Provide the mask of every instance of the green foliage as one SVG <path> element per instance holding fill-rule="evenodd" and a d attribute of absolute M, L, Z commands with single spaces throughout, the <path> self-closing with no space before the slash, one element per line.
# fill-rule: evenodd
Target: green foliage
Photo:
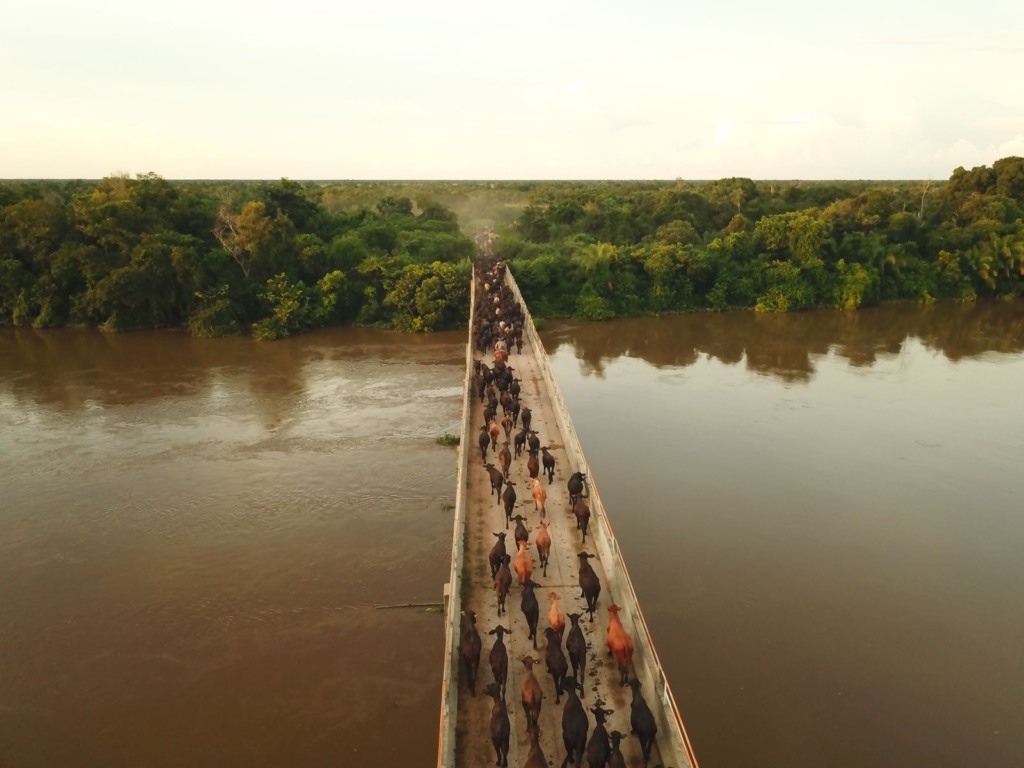
<path fill-rule="evenodd" d="M 544 210 L 531 206 L 523 210 L 515 225 L 516 230 L 521 234 L 524 239 L 536 243 L 543 243 L 548 241 L 550 236 L 550 225 Z"/>
<path fill-rule="evenodd" d="M 676 275 L 679 264 L 677 256 L 678 246 L 665 242 L 660 242 L 650 247 L 638 249 L 633 255 L 642 263 L 644 271 L 650 277 L 651 282 L 648 299 L 652 309 L 656 312 L 667 310 L 674 305 L 676 297 Z"/>
<path fill-rule="evenodd" d="M 872 277 L 866 268 L 862 264 L 856 263 L 848 264 L 841 258 L 836 265 L 839 281 L 836 287 L 835 306 L 840 309 L 855 309 L 861 307 L 865 296 L 872 283 Z"/>
<path fill-rule="evenodd" d="M 353 208 L 327 208 L 325 200 L 337 201 L 337 189 L 282 179 L 279 183 L 169 182 L 152 173 L 135 177 L 115 176 L 96 182 L 48 182 L 7 184 L 0 187 L 0 324 L 51 326 L 81 324 L 116 331 L 138 328 L 186 326 L 195 335 L 214 336 L 251 330 L 262 339 L 280 338 L 314 327 L 362 320 L 386 326 L 423 329 L 463 324 L 468 308 L 468 263 L 475 251 L 473 241 L 459 232 L 457 216 L 442 204 L 433 189 L 418 216 L 412 197 L 374 183 L 372 195 Z M 425 265 L 427 273 L 413 285 L 408 303 L 385 304 L 408 265 Z"/>
<path fill-rule="evenodd" d="M 499 238 L 500 255 L 509 263 L 530 306 L 538 313 L 594 319 L 643 313 L 708 309 L 753 308 L 763 311 L 795 311 L 818 306 L 853 308 L 888 301 L 971 300 L 977 296 L 1012 297 L 1024 294 L 1024 158 L 1003 158 L 989 168 L 957 169 L 947 183 L 913 182 L 756 182 L 738 177 L 709 182 L 538 182 L 515 225 Z"/>
<path fill-rule="evenodd" d="M 381 199 L 377 204 L 377 210 L 381 215 L 386 217 L 399 216 L 411 216 L 413 212 L 413 205 L 412 200 L 406 197 L 398 197 L 388 196 Z"/>
<path fill-rule="evenodd" d="M 436 439 L 437 444 L 451 447 L 460 445 L 460 437 L 456 435 L 447 432 L 438 436 Z"/>
<path fill-rule="evenodd" d="M 655 234 L 657 240 L 667 244 L 682 245 L 691 245 L 700 244 L 701 240 L 700 235 L 692 223 L 688 221 L 676 219 L 659 227 Z M 738 219 L 743 217 L 737 214 Z"/>
<path fill-rule="evenodd" d="M 24 315 L 27 310 L 20 306 L 26 301 L 26 295 L 31 283 L 31 276 L 17 259 L 0 257 L 0 319 L 5 324 L 24 324 L 26 319 Z"/>
<path fill-rule="evenodd" d="M 576 300 L 574 316 L 586 320 L 604 320 L 613 318 L 615 314 L 610 301 L 598 295 L 593 288 L 588 284 Z"/>
<path fill-rule="evenodd" d="M 947 182 L 780 182 L 733 178 L 714 181 L 574 182 L 169 182 L 154 174 L 110 177 L 99 181 L 9 182 L 0 183 L 0 325 L 92 325 L 112 330 L 185 325 L 195 334 L 216 335 L 251 329 L 267 338 L 325 325 L 355 321 L 411 330 L 462 326 L 468 310 L 468 264 L 476 249 L 459 230 L 480 222 L 499 225 L 499 249 L 517 278 L 532 311 L 541 316 L 619 317 L 638 313 L 759 307 L 765 311 L 794 311 L 811 306 L 853 307 L 882 302 L 1021 296 L 1024 265 L 1024 158 L 1010 157 L 970 170 L 956 169 Z"/>
<path fill-rule="evenodd" d="M 475 244 L 461 235 L 444 232 L 432 232 L 420 229 L 403 231 L 399 234 L 396 241 L 396 250 L 405 260 L 416 263 L 428 264 L 437 261 L 452 262 L 469 261 L 475 253 Z M 430 224 L 430 219 L 423 223 Z"/>
<path fill-rule="evenodd" d="M 259 199 L 268 215 L 276 219 L 279 215 L 285 217 L 300 231 L 306 231 L 313 225 L 320 214 L 318 190 L 305 188 L 299 183 L 283 178 L 279 183 L 262 187 L 259 191 Z"/>
<path fill-rule="evenodd" d="M 347 300 L 351 293 L 350 283 L 346 279 L 344 273 L 339 270 L 335 270 L 323 276 L 316 284 L 316 305 L 313 311 L 316 324 L 322 326 L 329 326 L 338 324 L 348 319 L 348 307 L 351 302 Z"/>
<path fill-rule="evenodd" d="M 970 276 L 964 269 L 965 260 L 960 251 L 941 250 L 938 255 L 937 262 L 939 294 L 942 298 L 955 299 L 963 301 L 974 301 L 977 297 L 977 293 L 971 283 Z"/>
<path fill-rule="evenodd" d="M 716 207 L 730 211 L 730 218 L 732 213 L 742 213 L 744 206 L 758 195 L 757 185 L 749 178 L 732 177 L 712 182 L 706 186 L 705 193 L 709 201 Z"/>
<path fill-rule="evenodd" d="M 253 336 L 260 340 L 274 340 L 287 337 L 310 327 L 311 312 L 307 287 L 301 282 L 291 283 L 283 272 L 268 279 L 264 299 L 271 313 L 253 324 Z"/>
<path fill-rule="evenodd" d="M 807 212 L 793 212 L 789 213 L 767 216 L 758 221 L 754 229 L 755 237 L 759 239 L 762 247 L 772 255 L 790 259 L 804 269 L 811 269 L 821 266 L 831 235 L 827 221 Z"/>
<path fill-rule="evenodd" d="M 995 189 L 996 193 L 1013 199 L 1018 203 L 1024 206 L 1024 158 L 1018 157 L 1006 157 L 994 162 L 992 168 L 996 176 Z"/>
<path fill-rule="evenodd" d="M 814 304 L 813 290 L 802 275 L 799 267 L 791 262 L 781 261 L 772 261 L 765 272 L 767 290 L 756 300 L 754 310 L 760 312 L 786 312 L 809 308 Z"/>
<path fill-rule="evenodd" d="M 470 273 L 468 264 L 453 265 L 435 261 L 429 265 L 411 264 L 402 268 L 382 304 L 393 311 L 392 326 L 400 330 L 418 332 L 456 327 L 465 323 L 468 315 L 468 296 Z"/>
<path fill-rule="evenodd" d="M 225 283 L 206 293 L 196 292 L 197 305 L 188 320 L 188 328 L 193 335 L 204 337 L 216 337 L 241 333 L 242 328 L 236 303 L 230 299 L 230 287 Z"/>

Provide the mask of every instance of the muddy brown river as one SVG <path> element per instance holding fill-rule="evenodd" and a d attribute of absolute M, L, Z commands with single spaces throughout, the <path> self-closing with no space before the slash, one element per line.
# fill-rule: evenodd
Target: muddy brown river
<path fill-rule="evenodd" d="M 420 609 L 375 609 L 376 605 L 440 601 L 449 566 L 456 451 L 436 445 L 434 438 L 460 424 L 464 333 L 412 336 L 369 330 L 336 330 L 265 345 L 241 338 L 201 341 L 176 332 L 108 336 L 93 332 L 3 330 L 0 341 L 0 766 L 284 766 L 431 764 L 436 754 L 443 616 Z"/>
<path fill-rule="evenodd" d="M 459 427 L 464 334 L 409 336 L 367 329 L 331 330 L 264 345 L 245 338 L 201 340 L 177 333 L 104 334 L 0 329 L 0 766 L 215 766 L 432 765 L 436 756 L 443 641 L 441 615 L 423 607 L 377 607 L 439 601 L 449 562 L 456 452 L 434 441 Z M 547 326 L 546 343 L 702 766 L 976 766 L 1017 768 L 1024 763 L 1024 474 L 1024 307 L 1019 303 L 760 316 L 744 313 Z"/>

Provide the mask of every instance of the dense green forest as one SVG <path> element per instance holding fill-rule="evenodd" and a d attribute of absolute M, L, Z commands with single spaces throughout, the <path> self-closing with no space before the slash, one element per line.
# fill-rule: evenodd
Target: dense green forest
<path fill-rule="evenodd" d="M 739 177 L 704 183 L 554 185 L 536 190 L 529 205 L 499 243 L 534 314 L 599 319 L 656 312 L 750 308 L 760 311 L 791 311 L 815 307 L 854 308 L 891 301 L 973 300 L 986 297 L 1019 297 L 1024 289 L 1024 158 L 1009 157 L 969 171 L 958 167 L 947 182 L 757 182 Z"/>
<path fill-rule="evenodd" d="M 422 182 L 168 181 L 154 174 L 112 176 L 98 181 L 0 181 L 0 325 L 47 327 L 77 325 L 113 330 L 181 326 L 200 336 L 250 331 L 259 338 L 279 338 L 314 327 L 357 322 L 417 332 L 463 326 L 468 308 L 469 263 L 476 249 L 469 234 L 485 226 L 496 228 L 500 254 L 509 262 L 535 315 L 595 319 L 660 312 L 752 308 L 761 311 L 791 311 L 820 306 L 852 308 L 889 301 L 973 300 L 982 297 L 1020 297 L 1024 284 L 1024 158 L 1009 157 L 969 171 L 959 167 L 945 182 L 767 181 L 733 178 L 704 182 Z"/>
<path fill-rule="evenodd" d="M 329 207 L 322 200 L 330 187 L 283 180 L 277 183 L 213 182 L 170 182 L 152 173 L 136 177 L 114 176 L 95 182 L 8 182 L 0 185 L 0 324 L 42 327 L 81 325 L 116 331 L 144 328 L 187 327 L 196 335 L 213 336 L 249 330 L 258 338 L 275 339 L 315 327 L 355 322 L 417 332 L 465 325 L 473 241 L 461 232 L 455 213 L 427 199 L 417 209 L 408 197 L 380 196 L 372 208 L 335 195 Z"/>

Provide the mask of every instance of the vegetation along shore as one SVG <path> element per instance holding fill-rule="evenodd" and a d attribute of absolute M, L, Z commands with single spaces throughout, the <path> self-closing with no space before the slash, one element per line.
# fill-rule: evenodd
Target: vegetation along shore
<path fill-rule="evenodd" d="M 0 181 L 0 325 L 47 327 L 75 325 L 118 331 L 146 328 L 185 328 L 197 335 L 211 336 L 250 331 L 258 338 L 276 339 L 315 327 L 357 323 L 419 332 L 463 326 L 468 314 L 470 262 L 477 249 L 469 233 L 487 225 L 497 230 L 499 253 L 510 265 L 534 314 L 597 319 L 667 312 L 738 309 L 777 312 L 822 307 L 849 309 L 886 302 L 1018 298 L 1024 285 L 1024 158 L 1009 157 L 969 170 L 958 167 L 947 181 L 757 181 L 739 177 L 713 181 L 557 182 L 317 182 L 169 181 L 155 174 L 111 176 L 98 181 Z"/>

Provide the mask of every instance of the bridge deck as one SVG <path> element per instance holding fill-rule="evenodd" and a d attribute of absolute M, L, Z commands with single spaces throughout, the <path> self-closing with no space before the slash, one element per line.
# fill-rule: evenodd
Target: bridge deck
<path fill-rule="evenodd" d="M 562 704 L 555 704 L 554 684 L 544 662 L 549 592 L 558 593 L 563 613 L 578 613 L 589 647 L 583 702 L 586 710 L 600 700 L 614 713 L 607 717 L 606 728 L 627 734 L 620 746 L 629 766 L 643 765 L 639 742 L 630 733 L 630 690 L 620 685 L 618 668 L 606 645 L 609 606 L 613 601 L 623 609 L 620 617 L 635 642 L 634 670 L 643 684 L 642 693 L 658 719 L 658 737 L 649 765 L 697 768 L 679 716 L 660 667 L 604 511 L 544 352 L 530 321 L 521 354 L 512 353 L 509 361 L 522 385 L 521 402 L 533 411 L 533 429 L 557 461 L 553 484 L 540 474 L 548 496 L 546 508 L 552 544 L 547 576 L 540 569 L 534 542 L 540 515 L 534 508 L 525 454 L 513 460 L 509 476 L 517 485 L 516 513 L 527 518 L 534 569 L 540 615 L 536 650 L 528 638 L 529 631 L 520 607 L 521 590 L 513 570 L 513 585 L 506 601 L 507 613 L 499 617 L 487 556 L 495 540 L 493 533 L 506 530 L 503 508 L 493 494 L 476 439 L 483 421 L 483 406 L 473 391 L 468 395 L 461 450 L 460 494 L 465 516 L 461 539 L 457 528 L 453 563 L 461 562 L 461 570 L 453 585 L 461 594 L 450 595 L 448 657 L 443 697 L 439 766 L 484 766 L 494 764 L 495 756 L 489 734 L 492 699 L 481 691 L 493 678 L 487 659 L 494 637 L 486 634 L 500 623 L 513 631 L 504 639 L 510 656 L 506 700 L 511 726 L 509 766 L 522 766 L 530 748 L 520 696 L 525 670 L 520 660 L 527 654 L 540 662 L 533 669 L 544 695 L 540 723 L 542 748 L 550 764 L 560 764 L 566 755 L 561 736 Z M 462 611 L 474 610 L 483 644 L 475 698 L 459 678 L 458 651 Z M 584 545 L 568 502 L 567 479 L 576 470 L 588 472 L 588 503 L 592 511 L 591 530 Z M 578 553 L 585 550 L 599 557 L 591 561 L 603 587 L 593 623 L 588 620 L 578 581 Z M 514 524 L 507 534 L 508 552 L 515 559 Z M 498 466 L 497 453 L 488 449 L 487 461 Z M 590 734 L 594 726 L 593 714 L 588 712 Z"/>

